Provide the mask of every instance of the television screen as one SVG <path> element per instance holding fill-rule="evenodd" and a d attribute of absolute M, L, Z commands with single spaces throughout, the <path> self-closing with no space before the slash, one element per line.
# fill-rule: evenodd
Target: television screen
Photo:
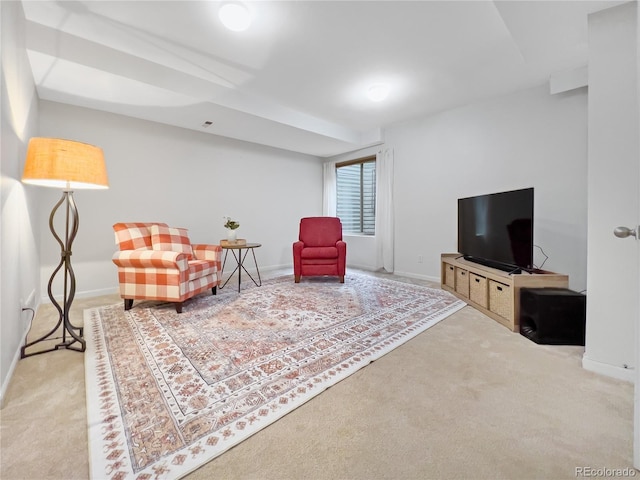
<path fill-rule="evenodd" d="M 533 269 L 533 221 L 534 193 L 533 188 L 524 189 L 458 199 L 458 250 L 466 259 L 505 270 L 517 267 L 528 269 Z"/>

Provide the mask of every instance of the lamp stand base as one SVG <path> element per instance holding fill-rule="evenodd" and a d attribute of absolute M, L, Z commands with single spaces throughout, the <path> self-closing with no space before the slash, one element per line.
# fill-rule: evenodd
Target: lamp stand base
<path fill-rule="evenodd" d="M 25 350 L 30 346 L 34 345 L 32 344 L 25 345 L 21 349 L 21 358 L 25 358 L 40 354 L 58 350 L 62 349 L 75 350 L 73 351 L 83 352 L 87 349 L 83 338 L 81 346 L 75 346 L 76 341 L 75 339 L 61 342 L 50 348 L 27 353 Z M 41 341 L 54 340 L 62 337 L 54 337 L 52 338 L 47 338 L 41 339 L 35 343 L 40 343 Z"/>

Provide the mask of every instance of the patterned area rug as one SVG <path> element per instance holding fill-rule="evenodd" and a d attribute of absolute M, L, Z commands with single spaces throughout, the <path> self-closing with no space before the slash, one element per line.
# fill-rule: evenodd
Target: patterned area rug
<path fill-rule="evenodd" d="M 239 294 L 233 289 L 220 290 L 217 296 L 201 295 L 185 305 L 184 313 L 177 314 L 172 304 L 142 302 L 126 313 L 121 304 L 85 310 L 85 331 L 87 343 L 85 358 L 91 475 L 95 479 L 173 479 L 182 477 L 267 426 L 328 388 L 427 329 L 465 305 L 447 292 L 351 272 L 342 285 L 333 279 L 305 279 L 296 285 L 290 275 L 265 282 L 262 287 L 248 287 Z"/>

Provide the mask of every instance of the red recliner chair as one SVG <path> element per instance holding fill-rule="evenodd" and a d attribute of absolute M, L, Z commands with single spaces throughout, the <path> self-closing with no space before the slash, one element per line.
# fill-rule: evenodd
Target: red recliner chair
<path fill-rule="evenodd" d="M 338 276 L 341 283 L 344 283 L 346 264 L 346 244 L 342 239 L 342 225 L 340 219 L 336 217 L 306 217 L 301 219 L 300 223 L 299 240 L 293 243 L 293 253 L 295 282 L 299 284 L 301 276 Z"/>

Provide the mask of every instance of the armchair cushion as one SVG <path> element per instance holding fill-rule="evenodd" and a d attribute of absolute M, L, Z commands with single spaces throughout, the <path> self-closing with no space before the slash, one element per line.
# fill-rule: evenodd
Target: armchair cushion
<path fill-rule="evenodd" d="M 115 234 L 115 240 L 119 250 L 148 250 L 152 248 L 152 243 L 149 228 L 155 224 L 138 222 L 131 222 L 127 223 L 118 223 L 113 226 Z M 167 224 L 159 223 L 156 225 L 167 226 Z"/>
<path fill-rule="evenodd" d="M 337 247 L 333 246 L 326 246 L 324 247 L 307 247 L 302 249 L 301 254 L 301 258 L 306 259 L 336 259 L 338 256 L 338 251 Z"/>
<path fill-rule="evenodd" d="M 160 225 L 152 225 L 149 229 L 151 236 L 152 249 L 156 251 L 171 251 L 186 254 L 189 261 L 193 258 L 193 252 L 186 228 L 176 228 Z"/>
<path fill-rule="evenodd" d="M 337 241 L 342 241 L 342 226 L 339 218 L 335 217 L 308 217 L 302 219 L 300 223 L 299 240 L 303 242 L 305 248 L 310 247 L 321 247 L 329 245 L 335 245 Z"/>

